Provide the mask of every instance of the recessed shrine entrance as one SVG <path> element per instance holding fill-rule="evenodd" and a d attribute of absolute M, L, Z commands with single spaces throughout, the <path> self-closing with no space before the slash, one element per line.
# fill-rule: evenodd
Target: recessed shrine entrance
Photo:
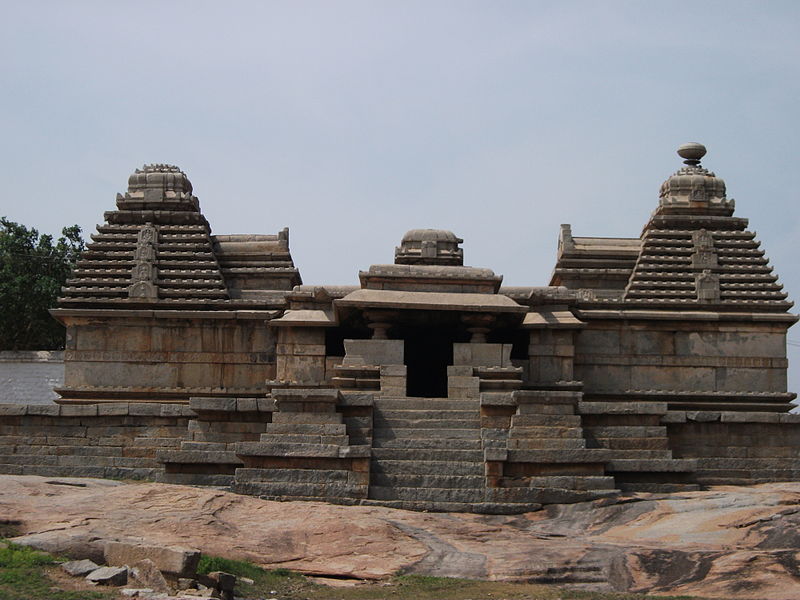
<path fill-rule="evenodd" d="M 447 367 L 453 364 L 453 355 L 454 331 L 448 328 L 416 327 L 405 327 L 400 337 L 404 340 L 404 353 L 407 370 L 407 395 L 411 397 L 447 397 Z"/>

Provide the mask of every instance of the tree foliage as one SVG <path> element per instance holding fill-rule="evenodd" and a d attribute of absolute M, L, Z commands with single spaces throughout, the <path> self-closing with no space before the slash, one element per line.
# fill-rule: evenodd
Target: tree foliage
<path fill-rule="evenodd" d="M 54 307 L 62 287 L 71 273 L 84 247 L 80 227 L 76 225 L 64 228 L 61 236 L 54 242 L 53 236 L 45 234 L 40 235 L 36 229 L 31 229 L 2 217 L 0 221 L 0 350 L 25 350 L 62 349 L 64 345 L 64 327 L 49 315 L 48 309 Z"/>

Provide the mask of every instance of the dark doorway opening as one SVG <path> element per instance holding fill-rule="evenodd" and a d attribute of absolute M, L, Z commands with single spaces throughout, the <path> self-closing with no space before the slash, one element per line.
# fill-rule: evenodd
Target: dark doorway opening
<path fill-rule="evenodd" d="M 421 327 L 405 329 L 404 334 L 405 346 L 404 351 L 407 370 L 407 395 L 413 397 L 447 397 L 447 366 L 453 365 L 453 349 L 454 335 L 452 330 L 434 328 Z"/>

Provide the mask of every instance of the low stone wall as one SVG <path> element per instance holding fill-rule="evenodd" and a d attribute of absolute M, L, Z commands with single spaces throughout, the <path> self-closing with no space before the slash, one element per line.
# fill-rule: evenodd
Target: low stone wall
<path fill-rule="evenodd" d="M 258 426 L 258 431 L 242 432 L 242 418 L 219 420 L 219 429 L 232 428 L 230 443 L 235 449 L 220 441 L 218 430 L 207 440 L 198 424 L 205 398 L 195 401 L 195 410 L 185 405 L 146 403 L 115 403 L 88 405 L 42 405 L 0 404 L 0 473 L 7 474 L 165 480 L 165 462 L 164 457 L 207 450 L 212 454 L 229 454 L 238 464 L 242 435 L 257 437 L 270 421 L 270 407 L 265 404 L 263 411 L 247 407 L 254 399 L 236 400 L 236 408 L 251 416 L 243 423 Z M 747 485 L 767 482 L 800 480 L 800 415 L 793 414 L 701 411 L 669 411 L 660 418 L 673 459 L 692 459 L 692 467 L 686 474 L 691 481 L 704 485 Z M 199 456 L 197 461 L 192 460 L 190 473 L 219 473 L 217 466 Z M 616 465 L 626 460 L 594 460 L 606 473 L 613 472 Z M 638 470 L 649 472 L 652 462 L 642 458 Z M 573 452 L 612 452 L 606 449 L 587 448 Z M 629 449 L 629 454 L 644 453 L 641 449 Z M 357 422 L 367 417 L 355 416 Z M 234 473 L 225 473 L 229 480 Z"/>
<path fill-rule="evenodd" d="M 33 404 L 51 404 L 60 397 L 54 392 L 52 388 L 62 386 L 64 382 L 64 351 L 2 351 L 0 355 L 0 403 Z"/>
<path fill-rule="evenodd" d="M 746 485 L 779 481 L 800 481 L 800 414 L 792 414 L 702 411 L 690 412 L 672 411 L 661 420 L 667 424 L 670 446 L 676 458 L 697 458 L 695 480 L 702 485 Z"/>
<path fill-rule="evenodd" d="M 34 405 L 0 404 L 0 473 L 9 474 L 137 479 L 158 479 L 164 468 L 156 459 L 156 452 L 161 449 L 178 447 L 188 434 L 188 421 L 196 415 L 186 406 L 170 404 L 132 404 L 123 403 L 95 405 Z"/>

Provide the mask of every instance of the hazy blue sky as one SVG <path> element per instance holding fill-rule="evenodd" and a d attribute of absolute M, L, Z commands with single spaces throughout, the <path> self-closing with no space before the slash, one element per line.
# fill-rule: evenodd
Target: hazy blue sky
<path fill-rule="evenodd" d="M 293 255 L 306 283 L 356 283 L 358 269 L 393 260 L 393 249 L 407 228 L 444 226 L 463 237 L 467 264 L 494 268 L 511 285 L 545 285 L 553 267 L 559 223 L 572 223 L 574 235 L 636 236 L 656 205 L 659 184 L 682 164 L 673 150 L 684 141 L 701 141 L 710 151 L 703 164 L 725 179 L 740 216 L 749 217 L 792 300 L 800 299 L 798 164 L 800 139 L 800 2 L 714 2 L 372 1 L 368 2 L 24 1 L 3 1 L 0 28 L 0 173 L 4 184 L 0 214 L 50 233 L 76 222 L 89 234 L 125 188 L 129 173 L 146 162 L 170 162 L 186 170 L 215 233 L 274 232 L 289 225 Z M 800 390 L 800 347 L 793 347 L 793 390 Z M 800 345 L 800 325 L 789 337 Z"/>

